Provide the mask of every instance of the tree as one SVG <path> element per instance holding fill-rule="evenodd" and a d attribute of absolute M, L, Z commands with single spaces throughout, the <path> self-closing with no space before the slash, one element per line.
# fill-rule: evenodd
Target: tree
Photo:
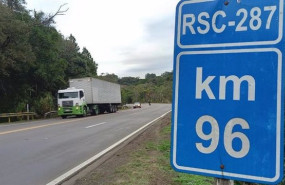
<path fill-rule="evenodd" d="M 146 102 L 166 103 L 170 103 L 172 99 L 172 72 L 166 72 L 161 75 L 162 76 L 157 76 L 154 74 L 147 74 L 145 75 L 146 79 L 145 80 L 137 78 L 129 77 L 124 77 L 120 79 L 119 78 L 119 83 L 122 84 L 122 99 L 124 103 L 130 103 L 135 101 Z"/>
<path fill-rule="evenodd" d="M 57 90 L 67 87 L 69 78 L 91 76 L 97 76 L 97 65 L 88 50 L 84 47 L 81 53 L 80 48 L 76 42 L 75 37 L 71 35 L 66 39 L 52 26 L 54 17 L 62 14 L 61 8 L 54 14 L 47 15 L 42 12 L 33 11 L 35 15 L 31 16 L 24 6 L 25 0 L 0 0 L 0 95 L 0 112 L 8 112 L 23 111 L 27 103 L 29 103 L 31 110 L 35 110 L 39 113 L 44 113 L 41 111 L 55 108 L 55 99 Z M 47 102 L 50 107 L 47 108 Z"/>
<path fill-rule="evenodd" d="M 67 8 L 64 10 L 62 10 L 63 7 L 67 5 L 68 4 L 64 4 L 62 5 L 58 8 L 57 12 L 56 12 L 52 14 L 45 14 L 45 13 L 41 11 L 37 12 L 36 10 L 33 11 L 34 15 L 34 20 L 35 20 L 34 24 L 35 26 L 38 25 L 43 25 L 49 27 L 53 25 L 54 23 L 55 25 L 55 20 L 54 20 L 56 16 L 61 15 L 65 15 L 65 14 L 68 10 L 68 8 Z"/>
<path fill-rule="evenodd" d="M 75 37 L 72 35 L 71 35 L 66 39 L 62 40 L 61 44 L 61 48 L 60 57 L 64 59 L 65 60 L 67 64 L 67 69 L 66 67 L 65 73 L 68 78 L 73 78 L 84 77 L 86 73 L 87 66 L 82 57 L 81 59 L 80 52 L 80 48 L 77 43 Z"/>
<path fill-rule="evenodd" d="M 137 85 L 138 84 L 140 80 L 139 77 L 123 77 L 118 80 L 119 84 L 126 85 Z"/>
<path fill-rule="evenodd" d="M 156 74 L 152 73 L 150 74 L 151 73 L 147 73 L 145 76 L 146 81 L 147 80 L 154 79 L 156 78 Z"/>
<path fill-rule="evenodd" d="M 97 77 L 103 80 L 121 84 L 122 103 L 133 103 L 134 101 L 147 102 L 171 102 L 172 92 L 172 72 L 166 72 L 159 76 L 155 74 L 149 73 L 145 75 L 145 79 L 141 79 L 137 77 L 126 77 L 120 78 L 115 74 L 108 73 L 97 76 L 97 72 L 98 66 L 87 48 L 80 49 L 75 37 L 72 35 L 66 38 L 59 33 L 53 26 L 54 22 L 54 18 L 58 15 L 63 15 L 68 9 L 62 10 L 65 5 L 60 6 L 57 12 L 50 14 L 34 11 L 32 16 L 25 8 L 25 0 L 0 0 L 0 101 L 0 112 L 7 112 L 24 111 L 27 102 L 32 110 L 40 114 L 56 108 L 56 96 L 57 90 L 67 87 L 69 78 L 90 77 Z"/>
<path fill-rule="evenodd" d="M 97 75 L 97 70 L 98 66 L 92 57 L 89 51 L 84 47 L 82 52 L 81 55 L 84 60 L 84 61 L 86 65 L 86 76 L 91 77 L 96 77 Z"/>
<path fill-rule="evenodd" d="M 25 9 L 24 4 L 26 4 L 25 0 L 1 0 L 0 3 L 1 4 L 5 5 L 11 9 L 11 10 L 16 11 L 24 11 Z"/>
<path fill-rule="evenodd" d="M 116 75 L 112 73 L 113 74 L 105 73 L 107 74 L 102 74 L 99 76 L 97 77 L 100 79 L 111 82 L 116 83 L 118 83 L 119 77 Z"/>
<path fill-rule="evenodd" d="M 0 107 L 0 111 L 8 111 L 13 107 L 17 107 L 22 101 L 26 101 L 21 97 L 26 97 L 27 93 L 29 93 L 25 90 L 30 88 L 27 82 L 27 74 L 31 66 L 34 65 L 35 60 L 35 56 L 32 50 L 32 48 L 29 42 L 29 33 L 30 29 L 27 23 L 19 19 L 16 13 L 5 5 L 0 4 L 0 95 L 1 93 L 0 99 L 1 103 Z"/>
<path fill-rule="evenodd" d="M 54 93 L 57 91 L 59 86 L 63 86 L 65 82 L 65 71 L 67 66 L 64 60 L 60 56 L 60 51 L 61 35 L 57 32 L 55 28 L 49 27 L 44 26 L 46 25 L 40 25 L 32 27 L 32 33 L 30 38 L 30 42 L 32 46 L 36 56 L 36 64 L 31 68 L 29 72 L 30 76 L 30 80 L 33 84 L 34 92 L 38 95 L 44 94 L 46 91 Z"/>
<path fill-rule="evenodd" d="M 55 23 L 55 22 L 54 18 L 59 15 L 65 15 L 65 13 L 70 9 L 68 8 L 64 9 L 66 10 L 62 10 L 63 7 L 67 5 L 68 4 L 62 4 L 64 5 L 60 5 L 60 6 L 57 11 L 58 12 L 52 13 L 54 14 L 49 14 L 49 15 L 44 18 L 46 19 L 43 19 L 41 23 L 44 25 L 49 26 Z"/>
<path fill-rule="evenodd" d="M 173 72 L 165 72 L 160 76 L 166 81 L 173 81 Z"/>
<path fill-rule="evenodd" d="M 122 104 L 133 103 L 133 90 L 132 92 L 131 87 L 124 86 L 121 88 L 121 92 Z"/>
<path fill-rule="evenodd" d="M 29 28 L 27 24 L 21 21 L 17 20 L 17 19 L 13 12 L 4 6 L 0 4 L 0 57 L 1 61 L 0 66 L 0 77 L 9 76 L 11 72 L 10 69 L 19 70 L 23 70 L 22 67 L 24 67 L 24 71 L 26 69 L 25 65 L 33 62 L 35 58 L 33 54 L 32 49 L 28 41 L 29 39 Z"/>

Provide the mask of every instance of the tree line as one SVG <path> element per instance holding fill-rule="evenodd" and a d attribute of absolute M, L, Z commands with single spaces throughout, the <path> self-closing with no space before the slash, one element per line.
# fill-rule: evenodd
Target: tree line
<path fill-rule="evenodd" d="M 97 75 L 98 65 L 92 57 L 87 48 L 80 48 L 74 36 L 65 37 L 56 30 L 54 18 L 60 15 L 64 15 L 67 10 L 64 5 L 60 6 L 57 12 L 53 14 L 45 14 L 44 12 L 27 10 L 25 6 L 25 0 L 0 0 L 0 103 L 0 113 L 15 112 L 21 112 L 26 111 L 26 105 L 29 104 L 30 110 L 42 115 L 46 112 L 56 109 L 56 97 L 57 91 L 68 87 L 68 79 L 84 77 L 95 77 L 118 83 L 122 85 L 122 99 L 123 103 L 131 103 L 135 101 L 148 102 L 171 102 L 172 72 L 166 72 L 159 76 L 152 74 L 147 74 L 145 79 L 140 79 L 136 77 L 127 77 L 119 78 L 114 74 L 107 74 Z"/>
<path fill-rule="evenodd" d="M 0 103 L 0 112 L 17 112 L 24 111 L 27 103 L 40 113 L 48 110 L 54 105 L 53 98 L 58 89 L 67 87 L 68 78 L 74 78 L 86 76 L 96 77 L 97 73 L 97 65 L 91 55 L 87 48 L 80 49 L 76 42 L 76 38 L 70 35 L 67 39 L 54 28 L 54 17 L 63 13 L 61 10 L 52 15 L 48 15 L 42 12 L 30 11 L 26 9 L 24 0 L 0 0 Z"/>
<path fill-rule="evenodd" d="M 145 79 L 141 79 L 138 77 L 124 77 L 120 78 L 114 74 L 101 74 L 98 78 L 108 81 L 120 84 L 121 86 L 122 103 L 124 104 L 136 102 L 138 101 L 141 102 L 167 103 L 171 103 L 172 99 L 172 90 L 173 72 L 165 72 L 159 76 L 155 75 L 157 74 L 148 73 L 145 75 Z"/>

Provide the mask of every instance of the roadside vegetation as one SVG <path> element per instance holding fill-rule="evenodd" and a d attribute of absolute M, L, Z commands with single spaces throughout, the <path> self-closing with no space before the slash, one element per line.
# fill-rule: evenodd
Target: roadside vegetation
<path fill-rule="evenodd" d="M 59 15 L 63 15 L 67 10 L 66 6 L 61 6 L 57 12 L 48 15 L 43 12 L 34 10 L 33 11 L 25 9 L 25 0 L 2 0 L 0 3 L 0 92 L 0 113 L 7 112 L 20 112 L 26 110 L 26 104 L 30 105 L 31 111 L 35 111 L 40 114 L 49 111 L 55 107 L 54 100 L 56 93 L 59 88 L 67 87 L 67 82 L 69 78 L 87 76 L 97 76 L 97 65 L 93 59 L 87 48 L 80 49 L 73 34 L 66 38 L 55 29 L 55 23 L 54 18 Z"/>
<path fill-rule="evenodd" d="M 117 153 L 110 159 L 81 179 L 77 180 L 74 184 L 79 185 L 105 185 L 135 185 L 133 184 L 142 185 L 213 185 L 214 181 L 214 178 L 206 177 L 175 172 L 170 165 L 170 140 L 171 124 L 170 113 L 165 117 L 142 134 Z"/>
<path fill-rule="evenodd" d="M 135 184 L 140 185 L 210 185 L 215 185 L 215 179 L 210 177 L 174 172 L 170 165 L 170 147 L 171 121 L 170 114 L 169 114 L 147 130 L 101 165 L 82 178 L 77 180 L 74 185 L 114 185 L 131 185 Z M 235 181 L 234 185 L 245 185 L 243 182 Z M 283 181 L 278 185 L 284 185 L 284 178 Z M 260 185 L 252 183 L 246 185 Z"/>
<path fill-rule="evenodd" d="M 125 182 L 120 184 L 130 184 L 128 185 L 137 184 L 153 184 L 157 184 L 153 182 L 165 182 L 162 184 L 185 185 L 212 185 L 214 180 L 213 178 L 206 177 L 175 172 L 171 167 L 169 162 L 170 156 L 170 131 L 171 133 L 170 117 L 169 120 L 163 119 L 169 123 L 161 130 L 156 139 L 148 141 L 138 150 L 134 151 L 131 155 L 131 159 L 130 162 L 116 170 L 121 175 L 128 174 L 123 181 Z"/>
<path fill-rule="evenodd" d="M 166 182 L 162 184 L 189 185 L 212 185 L 214 180 L 213 178 L 206 177 L 202 176 L 192 175 L 182 173 L 178 173 L 173 170 L 170 165 L 169 158 L 170 160 L 170 133 L 171 127 L 169 123 L 167 126 L 162 129 L 158 137 L 158 139 L 146 142 L 144 147 L 134 152 L 131 156 L 131 161 L 127 164 L 118 169 L 118 173 L 124 174 L 122 173 L 128 174 L 125 180 L 125 184 L 136 184 L 136 182 L 141 182 L 137 184 L 151 184 L 156 181 Z"/>
<path fill-rule="evenodd" d="M 114 74 L 105 74 L 97 75 L 98 66 L 93 58 L 87 48 L 80 48 L 73 34 L 65 38 L 55 27 L 55 17 L 60 16 L 64 16 L 68 11 L 68 5 L 64 5 L 60 6 L 57 12 L 50 14 L 35 10 L 28 10 L 25 6 L 25 0 L 0 0 L 0 103 L 0 113 L 6 113 L 25 112 L 27 104 L 29 104 L 30 111 L 35 112 L 41 116 L 45 113 L 57 109 L 56 99 L 57 91 L 68 87 L 68 80 L 72 78 L 89 77 L 95 77 L 118 83 L 122 85 L 122 99 L 123 103 L 133 103 L 134 101 L 147 102 L 171 102 L 172 72 L 166 72 L 159 76 L 152 74 L 147 74 L 145 79 L 141 79 L 137 77 L 127 77 L 119 78 Z"/>
<path fill-rule="evenodd" d="M 98 78 L 108 81 L 120 84 L 121 85 L 122 101 L 123 104 L 129 103 L 140 102 L 163 103 L 171 103 L 172 99 L 172 90 L 173 72 L 165 72 L 159 76 L 155 74 L 151 74 L 149 73 L 145 75 L 145 79 L 141 79 L 138 77 L 124 77 L 120 78 L 114 74 L 101 74 Z"/>

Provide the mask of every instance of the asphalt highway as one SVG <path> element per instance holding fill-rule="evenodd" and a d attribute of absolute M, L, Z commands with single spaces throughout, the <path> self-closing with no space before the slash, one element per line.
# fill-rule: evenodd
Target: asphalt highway
<path fill-rule="evenodd" d="M 87 160 L 151 121 L 171 110 L 171 104 L 153 104 L 150 106 L 144 103 L 141 108 L 126 110 L 111 114 L 104 114 L 96 116 L 90 116 L 83 118 L 71 118 L 63 119 L 59 118 L 6 125 L 0 125 L 0 185 L 45 185 L 71 169 Z"/>

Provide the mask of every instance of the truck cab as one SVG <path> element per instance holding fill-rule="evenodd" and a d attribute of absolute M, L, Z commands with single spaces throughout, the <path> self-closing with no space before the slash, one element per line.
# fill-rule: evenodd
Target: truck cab
<path fill-rule="evenodd" d="M 82 89 L 77 89 L 73 87 L 62 90 L 59 90 L 58 93 L 58 115 L 62 117 L 63 118 L 65 118 L 70 115 L 83 116 L 85 116 L 87 113 L 87 103 L 86 105 L 84 90 Z"/>

